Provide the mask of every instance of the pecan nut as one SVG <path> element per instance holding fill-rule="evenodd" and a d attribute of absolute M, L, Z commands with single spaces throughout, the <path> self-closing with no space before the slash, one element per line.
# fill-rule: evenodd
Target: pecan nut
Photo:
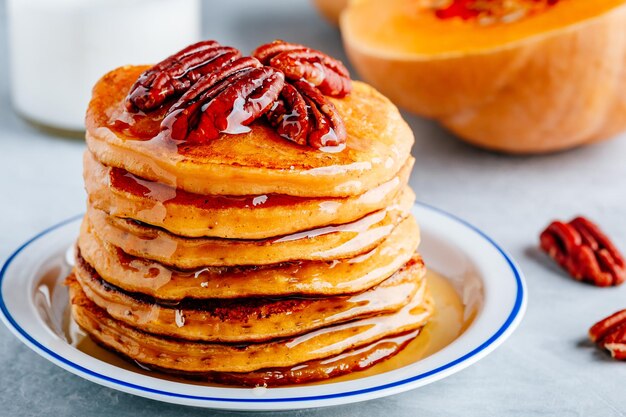
<path fill-rule="evenodd" d="M 308 134 L 310 129 L 307 104 L 302 96 L 292 84 L 285 82 L 279 98 L 275 102 L 267 114 L 267 118 L 270 125 L 274 127 L 279 135 L 300 145 L 307 145 Z"/>
<path fill-rule="evenodd" d="M 626 264 L 622 255 L 605 234 L 592 222 L 582 217 L 578 217 L 567 223 L 556 221 L 551 223 L 540 235 L 540 247 L 573 277 L 578 280 L 588 282 L 598 286 L 612 286 L 619 285 L 626 280 Z"/>
<path fill-rule="evenodd" d="M 202 41 L 187 47 L 143 72 L 131 88 L 126 100 L 126 106 L 129 111 L 148 111 L 156 109 L 168 100 L 184 93 L 200 78 L 217 70 L 228 63 L 240 57 L 241 53 L 237 49 L 221 45 L 214 41 Z"/>
<path fill-rule="evenodd" d="M 591 327 L 589 331 L 589 338 L 600 347 L 608 350 L 613 358 L 621 360 L 626 360 L 626 309 L 617 312 L 610 316 L 600 321 Z"/>
<path fill-rule="evenodd" d="M 319 90 L 304 81 L 296 81 L 291 84 L 286 82 L 280 97 L 267 115 L 269 123 L 276 128 L 278 133 L 285 138 L 302 145 L 308 145 L 317 149 L 327 147 L 338 147 L 346 142 L 346 132 L 344 124 L 335 107 Z"/>
<path fill-rule="evenodd" d="M 237 134 L 249 131 L 248 125 L 269 110 L 278 97 L 284 83 L 284 77 L 282 73 L 270 67 L 262 67 L 254 58 L 241 58 L 220 70 L 208 75 L 195 84 L 170 110 L 161 124 L 161 129 L 168 132 L 173 140 L 186 140 L 191 143 L 202 143 L 219 137 L 221 133 Z"/>
<path fill-rule="evenodd" d="M 213 40 L 192 45 L 173 55 L 144 72 L 133 85 L 126 99 L 126 106 L 129 111 L 151 111 L 161 107 L 170 100 L 179 98 L 168 110 L 161 123 L 161 131 L 174 140 L 201 143 L 217 138 L 223 133 L 237 134 L 249 131 L 248 125 L 263 115 L 275 127 L 279 135 L 302 145 L 309 145 L 315 148 L 336 147 L 345 143 L 346 130 L 336 108 L 327 96 L 343 97 L 351 91 L 351 82 L 348 72 L 342 63 L 320 52 L 304 46 L 278 41 L 259 47 L 254 53 L 256 57 L 242 57 L 237 49 L 223 46 Z"/>
<path fill-rule="evenodd" d="M 254 58 L 248 57 L 243 57 L 235 60 L 224 66 L 220 69 L 206 75 L 196 82 L 188 91 L 183 94 L 175 104 L 171 106 L 161 124 L 161 131 L 170 131 L 170 136 L 176 140 L 184 140 L 198 121 L 202 110 L 202 106 L 208 101 L 225 86 L 223 82 L 230 77 L 234 77 L 238 73 L 245 70 L 253 68 L 257 68 L 261 66 L 260 62 Z"/>
<path fill-rule="evenodd" d="M 286 79 L 293 81 L 303 80 L 317 87 L 323 94 L 335 97 L 343 97 L 351 92 L 351 83 L 349 72 L 341 62 L 321 52 L 305 46 L 277 40 L 259 47 L 251 54 L 265 65 L 271 66 L 283 72 Z"/>
<path fill-rule="evenodd" d="M 343 121 L 339 116 L 336 108 L 320 91 L 304 81 L 296 81 L 294 84 L 303 97 L 307 105 L 309 118 L 311 122 L 310 131 L 308 137 L 308 144 L 314 148 L 331 147 L 335 147 L 345 143 L 346 139 L 346 130 Z"/>

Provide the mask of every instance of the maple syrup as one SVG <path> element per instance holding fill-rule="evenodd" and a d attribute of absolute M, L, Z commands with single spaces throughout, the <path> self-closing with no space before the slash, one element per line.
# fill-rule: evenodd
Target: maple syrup
<path fill-rule="evenodd" d="M 433 271 L 427 273 L 428 287 L 435 304 L 435 312 L 429 322 L 415 339 L 408 344 L 400 353 L 366 370 L 353 373 L 314 384 L 329 383 L 350 380 L 383 373 L 406 366 L 435 353 L 454 341 L 471 323 L 475 312 L 466 311 L 461 299 L 450 281 Z M 206 386 L 221 386 L 213 383 L 183 379 L 175 376 L 154 371 L 140 364 L 135 365 L 102 348 L 95 343 L 78 328 L 67 312 L 64 317 L 63 330 L 66 340 L 79 350 L 95 358 L 115 366 L 138 373 L 166 380 Z"/>

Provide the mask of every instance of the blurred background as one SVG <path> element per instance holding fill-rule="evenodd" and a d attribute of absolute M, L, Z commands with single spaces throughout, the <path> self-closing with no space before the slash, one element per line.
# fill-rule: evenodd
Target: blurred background
<path fill-rule="evenodd" d="M 584 345 L 587 327 L 624 304 L 626 287 L 609 290 L 586 287 L 561 274 L 537 248 L 538 234 L 553 218 L 568 219 L 579 213 L 596 220 L 622 248 L 626 248 L 626 141 L 622 136 L 603 143 L 540 156 L 509 156 L 479 149 L 462 142 L 430 120 L 402 112 L 417 136 L 413 152 L 416 162 L 411 182 L 419 200 L 459 215 L 491 235 L 516 258 L 527 276 L 530 302 L 526 319 L 508 343 L 478 365 L 446 380 L 409 393 L 367 403 L 323 410 L 306 410 L 297 415 L 351 415 L 362 411 L 381 415 L 391 409 L 407 414 L 418 410 L 434 415 L 448 415 L 462 412 L 465 416 L 492 414 L 529 415 L 511 410 L 548 410 L 551 415 L 620 415 L 626 404 L 621 388 L 610 382 L 616 366 L 591 355 L 592 348 Z M 203 39 L 213 38 L 247 52 L 262 43 L 278 38 L 312 46 L 340 59 L 349 66 L 338 29 L 322 18 L 308 0 L 294 0 L 202 2 L 164 0 L 50 1 L 11 0 L 14 37 L 10 54 L 7 0 L 0 0 L 0 217 L 0 260 L 6 259 L 16 247 L 42 229 L 83 211 L 82 155 L 85 145 L 77 131 L 75 112 L 84 106 L 84 85 L 94 82 L 97 75 L 118 65 L 145 63 L 161 59 L 188 43 L 197 29 Z M 201 415 L 198 410 L 171 406 L 113 391 L 64 372 L 26 349 L 0 325 L 0 415 L 50 415 L 149 416 L 160 411 L 181 416 Z M 70 74 L 54 72 L 66 67 Z M 157 35 L 166 40 L 152 43 Z M 350 68 L 355 79 L 360 75 Z"/>

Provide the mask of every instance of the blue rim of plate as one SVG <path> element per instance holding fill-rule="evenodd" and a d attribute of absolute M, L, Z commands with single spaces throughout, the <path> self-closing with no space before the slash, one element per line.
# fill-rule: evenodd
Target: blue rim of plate
<path fill-rule="evenodd" d="M 522 311 L 525 297 L 525 288 L 520 269 L 506 252 L 492 239 L 479 229 L 466 221 L 454 215 L 436 207 L 416 201 L 415 205 L 431 210 L 462 224 L 472 230 L 484 239 L 498 251 L 506 261 L 515 278 L 517 290 L 514 306 L 503 325 L 490 337 L 475 349 L 456 359 L 429 371 L 407 378 L 389 383 L 357 390 L 324 395 L 282 398 L 226 398 L 189 395 L 165 391 L 130 383 L 95 372 L 71 361 L 42 345 L 17 324 L 6 307 L 1 289 L 6 271 L 13 260 L 28 246 L 45 235 L 59 228 L 80 218 L 83 214 L 77 215 L 67 219 L 42 231 L 21 245 L 7 260 L 0 271 L 0 311 L 8 323 L 26 340 L 41 352 L 70 367 L 82 373 L 101 380 L 128 388 L 148 393 L 193 400 L 241 403 L 273 403 L 326 400 L 359 395 L 380 391 L 408 384 L 445 371 L 478 355 L 503 336 L 514 323 Z"/>

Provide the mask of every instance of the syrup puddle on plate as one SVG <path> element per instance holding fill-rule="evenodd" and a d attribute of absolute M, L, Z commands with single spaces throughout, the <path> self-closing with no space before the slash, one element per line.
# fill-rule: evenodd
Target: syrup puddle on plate
<path fill-rule="evenodd" d="M 383 373 L 406 366 L 435 353 L 451 343 L 467 329 L 476 315 L 476 304 L 468 311 L 452 282 L 436 272 L 431 271 L 427 272 L 428 287 L 435 302 L 435 313 L 429 322 L 415 339 L 411 342 L 397 355 L 366 370 L 308 385 L 323 384 L 351 380 Z M 125 360 L 95 344 L 78 326 L 71 317 L 68 301 L 67 290 L 63 284 L 63 277 L 59 275 L 55 286 L 50 285 L 50 274 L 46 274 L 42 279 L 35 293 L 45 292 L 45 301 L 40 299 L 38 306 L 42 318 L 54 333 L 82 352 L 109 364 L 137 373 L 166 380 L 204 386 L 219 386 L 221 385 L 184 379 L 151 370 Z M 62 320 L 50 320 L 55 316 Z"/>

